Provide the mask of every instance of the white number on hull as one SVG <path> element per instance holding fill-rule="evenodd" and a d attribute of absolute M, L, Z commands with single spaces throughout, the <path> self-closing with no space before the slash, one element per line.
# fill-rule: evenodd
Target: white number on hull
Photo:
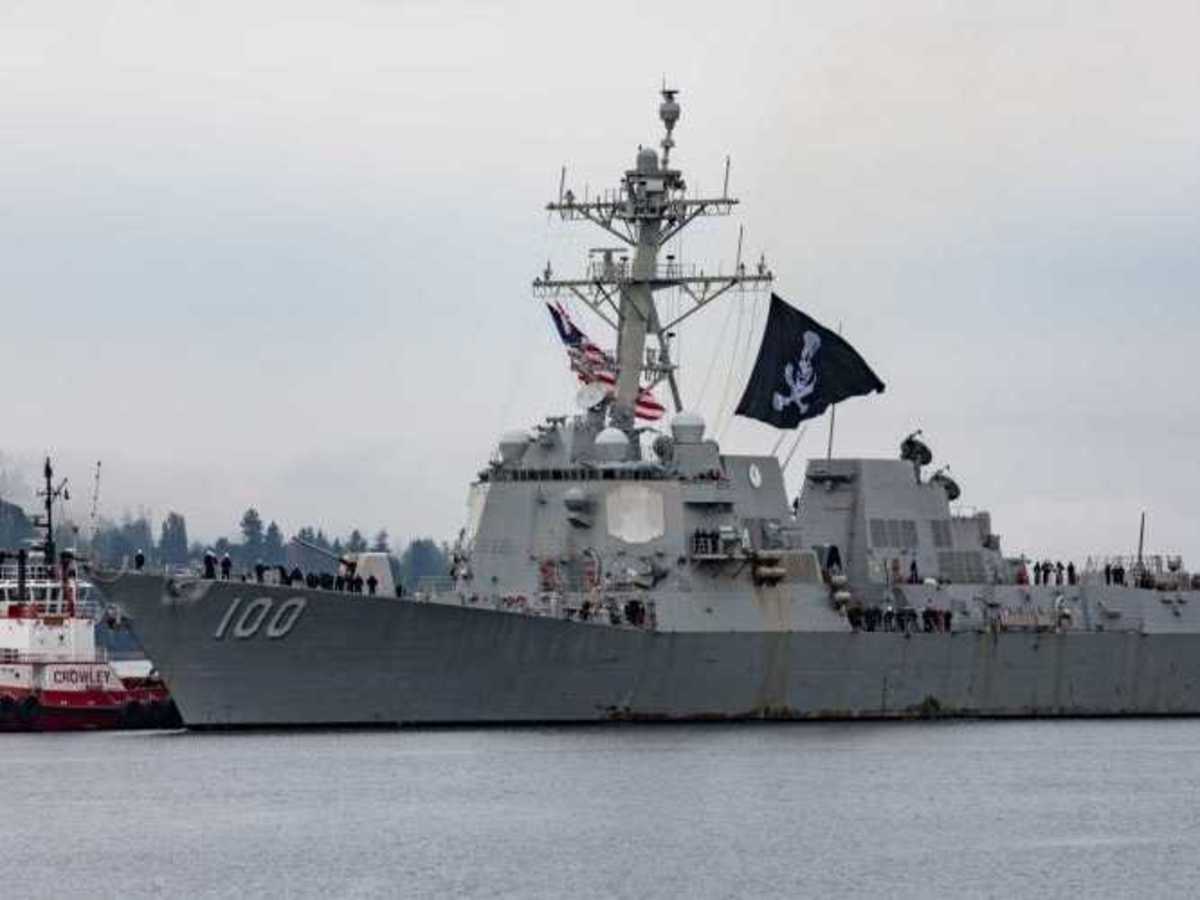
<path fill-rule="evenodd" d="M 239 639 L 248 639 L 256 636 L 266 621 L 265 635 L 269 639 L 278 639 L 287 635 L 296 625 L 307 605 L 306 599 L 301 597 L 290 598 L 279 605 L 272 615 L 273 601 L 267 597 L 258 597 L 242 608 L 242 598 L 233 598 L 213 635 L 216 640 L 223 640 L 229 632 L 232 624 L 232 637 Z"/>

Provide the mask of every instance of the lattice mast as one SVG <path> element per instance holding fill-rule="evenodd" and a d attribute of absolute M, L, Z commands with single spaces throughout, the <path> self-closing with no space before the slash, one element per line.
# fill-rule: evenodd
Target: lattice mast
<path fill-rule="evenodd" d="M 762 257 L 751 272 L 741 260 L 741 236 L 733 275 L 710 275 L 684 268 L 668 255 L 664 264 L 658 261 L 661 249 L 699 216 L 728 215 L 739 201 L 728 195 L 729 168 L 727 159 L 722 196 L 703 198 L 688 197 L 681 170 L 670 168 L 670 153 L 675 144 L 672 133 L 681 113 L 676 90 L 663 88 L 659 114 L 666 131 L 661 141 L 662 157 L 651 147 L 639 147 L 634 168 L 626 171 L 618 189 L 594 199 L 580 199 L 565 186 L 565 168 L 558 201 L 546 205 L 565 220 L 588 220 L 621 241 L 625 247 L 593 249 L 586 278 L 555 279 L 549 266 L 533 283 L 536 296 L 572 294 L 617 331 L 617 384 L 609 415 L 611 424 L 628 432 L 634 428 L 634 410 L 643 375 L 651 386 L 667 380 L 676 412 L 683 406 L 669 344 L 674 327 L 734 287 L 760 289 L 774 278 Z M 678 287 L 693 304 L 670 321 L 663 321 L 655 302 L 655 292 Z M 647 352 L 647 336 L 656 338 L 657 352 Z M 631 262 L 626 247 L 633 248 Z"/>

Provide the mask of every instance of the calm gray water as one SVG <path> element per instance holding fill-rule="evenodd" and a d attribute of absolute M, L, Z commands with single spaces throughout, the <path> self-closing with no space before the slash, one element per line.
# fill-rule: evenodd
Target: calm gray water
<path fill-rule="evenodd" d="M 1200 890 L 1200 721 L 1109 721 L 609 727 L 298 734 L 113 734 L 0 737 L 5 772 L 0 827 L 7 870 L 0 883 L 3 897 L 211 896 L 820 897 L 855 896 L 1195 896 Z"/>

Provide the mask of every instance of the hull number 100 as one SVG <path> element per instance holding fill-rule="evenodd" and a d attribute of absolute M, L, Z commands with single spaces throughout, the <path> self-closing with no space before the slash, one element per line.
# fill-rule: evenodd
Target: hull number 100
<path fill-rule="evenodd" d="M 237 639 L 249 639 L 262 632 L 267 639 L 278 639 L 284 637 L 294 628 L 304 611 L 307 603 L 306 598 L 294 597 L 286 600 L 276 606 L 271 598 L 259 597 L 243 605 L 243 598 L 233 598 L 213 635 L 216 640 L 224 640 L 227 636 Z"/>

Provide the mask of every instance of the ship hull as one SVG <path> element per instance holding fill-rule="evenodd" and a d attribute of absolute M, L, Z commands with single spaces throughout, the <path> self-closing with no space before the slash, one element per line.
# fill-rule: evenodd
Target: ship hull
<path fill-rule="evenodd" d="M 201 728 L 662 720 L 905 718 L 929 716 L 1063 716 L 1192 715 L 1200 713 L 1200 634 L 1143 631 L 965 631 L 911 634 L 849 631 L 695 632 L 650 631 L 414 601 L 228 583 L 201 582 L 173 597 L 161 578 L 126 574 L 108 588 L 130 615 L 149 654 L 156 660 L 188 727 Z M 302 614 L 275 620 L 277 635 L 270 635 L 271 615 L 291 599 Z"/>

